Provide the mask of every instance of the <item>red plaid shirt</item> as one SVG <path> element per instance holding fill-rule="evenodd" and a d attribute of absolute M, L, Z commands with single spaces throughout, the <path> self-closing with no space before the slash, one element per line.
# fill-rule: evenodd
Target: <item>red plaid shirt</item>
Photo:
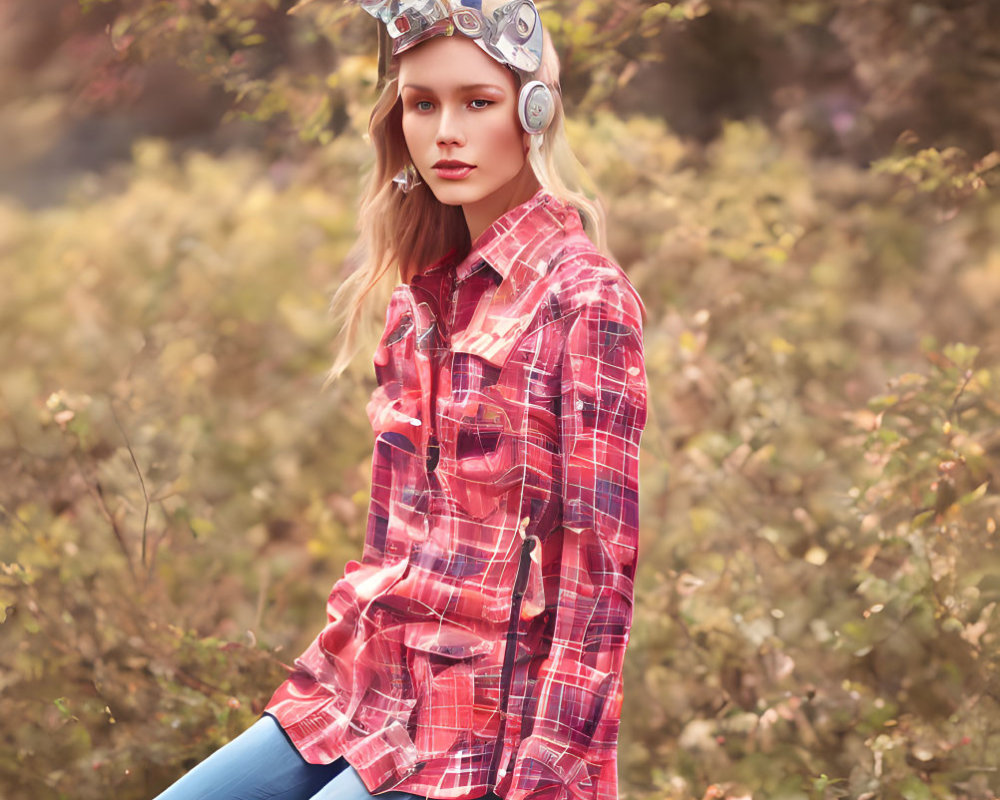
<path fill-rule="evenodd" d="M 637 472 L 640 433 L 645 421 L 646 391 L 641 342 L 641 303 L 623 272 L 589 243 L 575 211 L 542 191 L 495 222 L 461 263 L 443 262 L 394 291 L 385 330 L 374 359 L 379 384 L 367 409 L 376 435 L 371 500 L 362 562 L 351 562 L 329 596 L 327 624 L 267 706 L 308 761 L 320 764 L 344 755 L 372 792 L 395 789 L 433 798 L 472 798 L 494 791 L 507 800 L 614 800 L 617 796 L 616 753 L 620 715 L 622 662 L 631 622 L 638 519 Z"/>

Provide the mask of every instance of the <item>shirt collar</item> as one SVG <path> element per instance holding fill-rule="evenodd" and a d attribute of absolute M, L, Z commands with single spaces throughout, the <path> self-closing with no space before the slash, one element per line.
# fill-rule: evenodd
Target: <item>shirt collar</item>
<path fill-rule="evenodd" d="M 456 278 L 460 281 L 465 280 L 485 262 L 497 272 L 504 281 L 510 281 L 512 292 L 517 293 L 545 274 L 551 257 L 567 235 L 579 231 L 582 235 L 582 225 L 577 210 L 541 188 L 532 198 L 501 216 L 475 241 L 469 254 L 455 269 Z"/>

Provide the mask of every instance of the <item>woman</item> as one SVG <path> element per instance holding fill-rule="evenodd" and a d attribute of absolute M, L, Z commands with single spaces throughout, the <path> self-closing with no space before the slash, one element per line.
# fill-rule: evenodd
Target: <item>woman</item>
<path fill-rule="evenodd" d="M 345 288 L 352 334 L 358 327 L 363 302 L 387 272 L 400 275 L 374 361 L 379 384 L 367 409 L 376 435 L 370 508 L 363 555 L 334 586 L 328 602 L 328 623 L 272 698 L 263 719 L 164 793 L 164 800 L 187 798 L 480 798 L 582 798 L 608 800 L 617 797 L 616 755 L 623 655 L 630 625 L 636 550 L 638 438 L 646 417 L 640 302 L 623 273 L 584 233 L 581 215 L 602 242 L 601 218 L 592 204 L 568 186 L 557 63 L 530 0 L 452 0 L 448 2 L 363 2 L 393 38 L 390 79 L 373 113 L 370 128 L 377 159 L 360 217 L 366 263 Z"/>

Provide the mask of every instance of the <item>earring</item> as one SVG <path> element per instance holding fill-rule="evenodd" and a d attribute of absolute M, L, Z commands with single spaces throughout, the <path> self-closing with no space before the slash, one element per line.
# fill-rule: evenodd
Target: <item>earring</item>
<path fill-rule="evenodd" d="M 393 179 L 393 183 L 397 185 L 404 194 L 409 194 L 413 189 L 422 184 L 422 181 L 416 169 L 412 163 L 407 163 Z"/>

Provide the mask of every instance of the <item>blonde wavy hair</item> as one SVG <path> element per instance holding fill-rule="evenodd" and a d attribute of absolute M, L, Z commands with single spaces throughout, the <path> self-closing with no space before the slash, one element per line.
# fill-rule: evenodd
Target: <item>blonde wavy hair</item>
<path fill-rule="evenodd" d="M 333 312 L 342 322 L 340 343 L 328 380 L 336 379 L 346 368 L 357 350 L 359 335 L 377 316 L 376 306 L 384 305 L 388 291 L 398 282 L 407 282 L 415 275 L 451 253 L 464 257 L 472 247 L 462 207 L 445 205 L 437 201 L 425 183 L 404 194 L 392 180 L 411 161 L 402 133 L 402 107 L 395 75 L 386 84 L 373 109 L 368 126 L 375 157 L 359 207 L 359 237 L 348 262 L 360 265 L 340 286 L 332 299 Z M 520 81 L 541 80 L 550 87 L 556 100 L 554 120 L 543 134 L 530 137 L 528 161 L 542 189 L 578 209 L 588 235 L 599 249 L 606 250 L 605 218 L 592 184 L 571 149 L 566 135 L 564 111 L 559 83 L 560 61 L 546 30 L 541 67 Z"/>

